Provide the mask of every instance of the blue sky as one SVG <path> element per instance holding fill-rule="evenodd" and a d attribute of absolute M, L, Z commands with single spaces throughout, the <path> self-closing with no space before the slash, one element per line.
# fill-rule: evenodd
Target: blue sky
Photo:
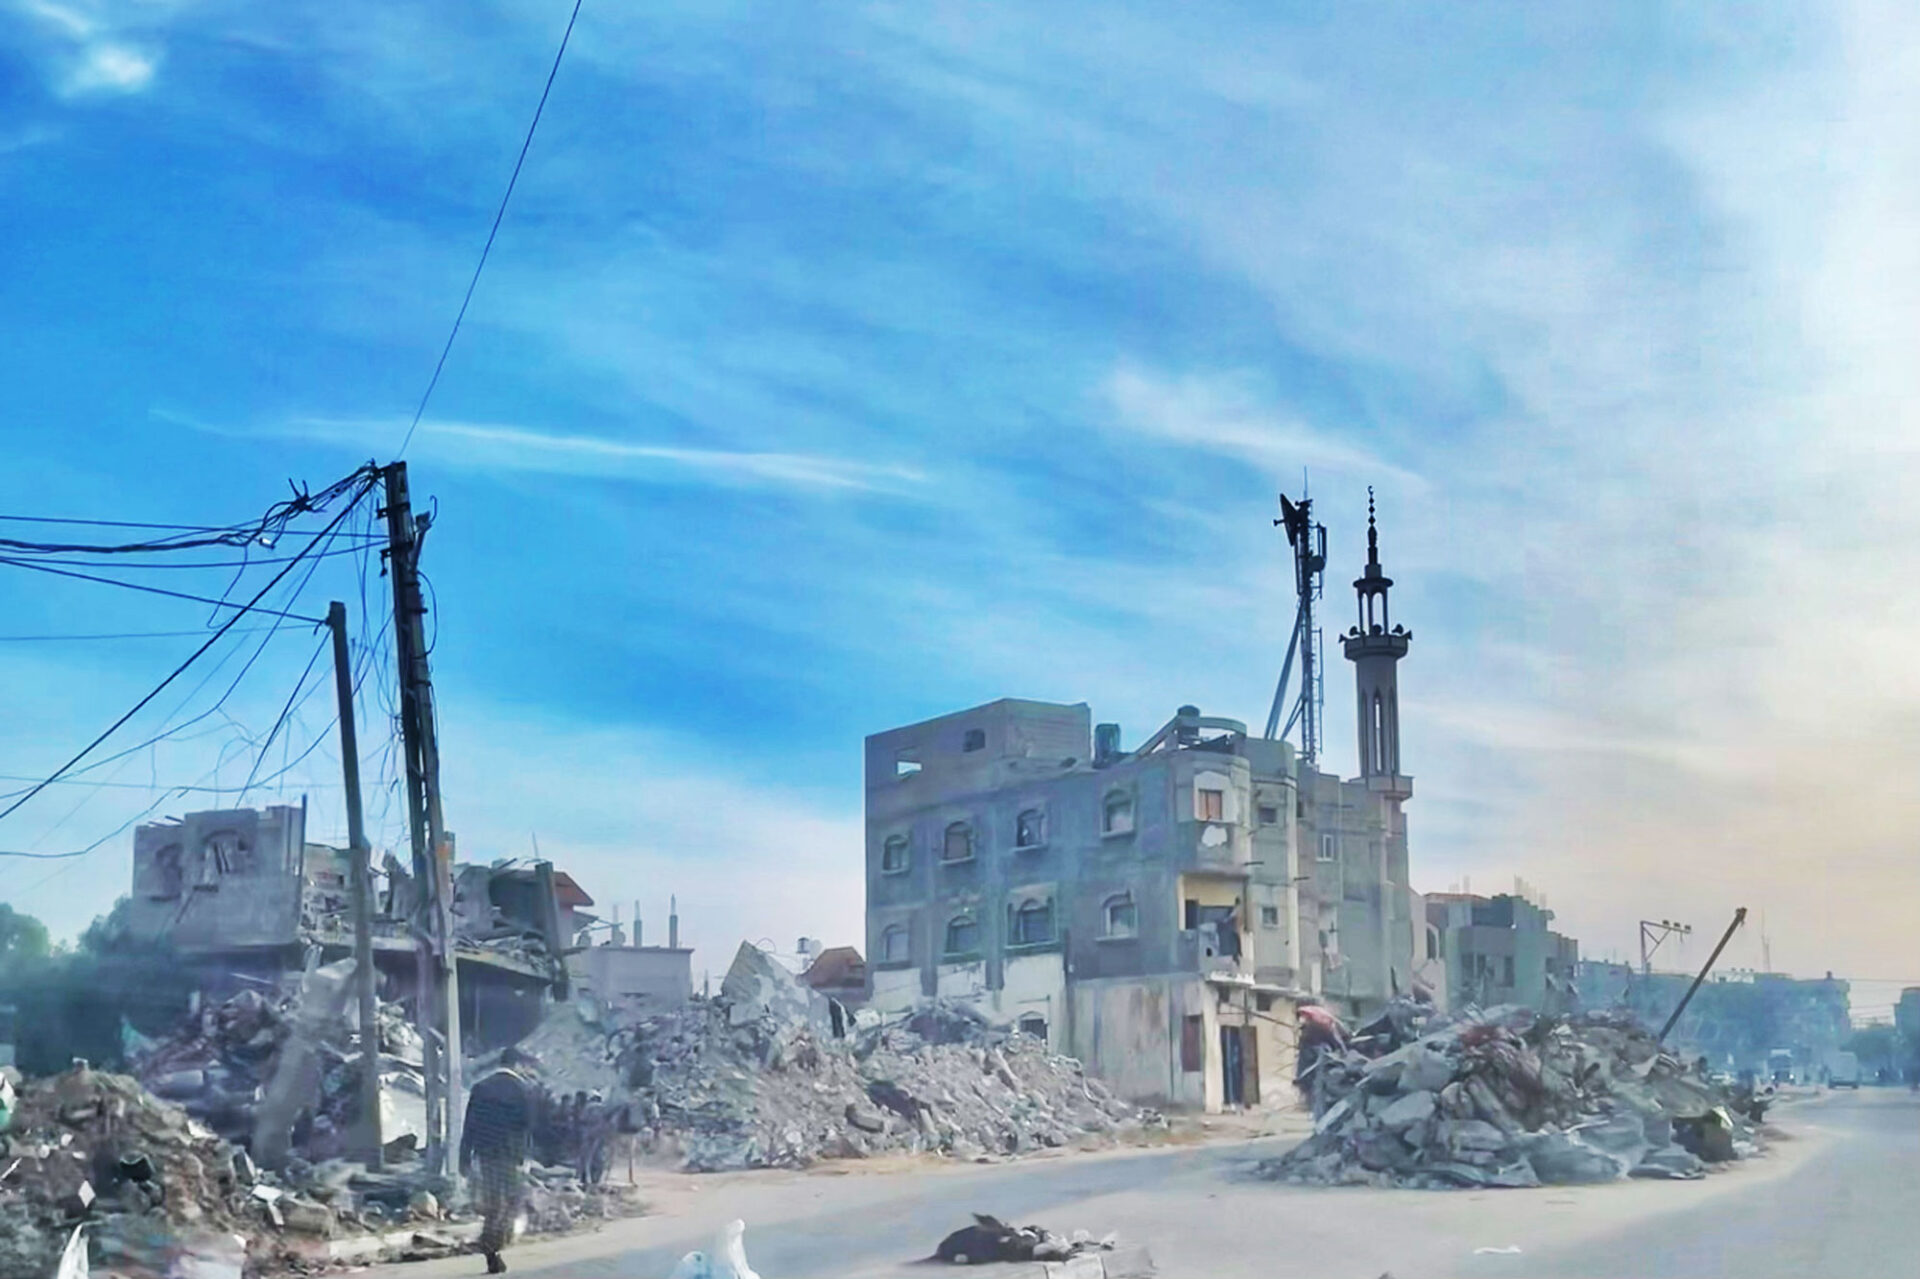
<path fill-rule="evenodd" d="M 588 1 L 488 268 L 408 460 L 440 516 L 429 542 L 450 820 L 469 856 L 543 848 L 605 900 L 642 901 L 655 926 L 671 891 L 710 964 L 739 937 L 858 937 L 860 737 L 1002 694 L 1087 702 L 1138 740 L 1182 702 L 1262 722 L 1290 619 L 1274 496 L 1308 469 L 1331 535 L 1329 622 L 1345 618 L 1372 483 L 1397 610 L 1418 636 L 1404 673 L 1416 880 L 1493 889 L 1524 873 L 1593 951 L 1629 947 L 1640 915 L 1719 920 L 1739 904 L 1768 909 L 1776 964 L 1889 977 L 1920 972 L 1909 930 L 1917 681 L 1911 666 L 1913 278 L 1915 32 L 1899 7 L 1429 6 L 1273 13 L 1260 6 L 604 5 Z M 397 447 L 460 297 L 567 15 L 564 3 L 261 6 L 184 0 L 6 0 L 0 4 L 0 315 L 8 452 L 0 511 L 161 520 L 236 519 Z M 179 639 L 0 647 L 5 772 L 44 774 L 182 656 Z M 284 701 L 314 641 L 275 636 L 215 732 L 132 760 L 113 788 L 61 790 L 0 823 L 0 847 L 62 850 L 104 835 L 153 800 L 137 786 L 232 772 Z M 196 627 L 203 611 L 19 572 L 0 580 L 9 633 Z M 0 863 L 0 894 L 72 931 L 125 885 L 125 836 L 75 866 Z M 328 746 L 284 780 L 324 827 L 339 820 Z M 1328 676 L 1330 758 L 1352 755 L 1343 663 Z M 360 591 L 345 559 L 315 576 L 313 598 Z M 295 750 L 325 729 L 322 697 L 296 718 Z"/>

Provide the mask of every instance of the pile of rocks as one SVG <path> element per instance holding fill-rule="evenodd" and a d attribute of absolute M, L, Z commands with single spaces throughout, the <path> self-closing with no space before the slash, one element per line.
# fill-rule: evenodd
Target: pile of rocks
<path fill-rule="evenodd" d="M 250 1206 L 245 1157 L 176 1107 L 154 1098 L 132 1078 L 76 1067 L 60 1075 L 20 1083 L 10 1122 L 0 1136 L 0 1279 L 49 1276 L 73 1227 L 87 1223 L 97 1258 L 111 1261 L 185 1234 L 236 1231 L 257 1218 Z"/>
<path fill-rule="evenodd" d="M 928 1152 L 963 1158 L 1007 1155 L 1083 1142 L 1106 1141 L 1165 1121 L 1117 1098 L 1072 1059 L 1052 1054 L 1040 1040 L 989 1024 L 971 1009 L 929 1004 L 895 1025 L 855 1024 L 751 946 L 744 946 L 719 997 L 640 1021 L 565 1063 L 543 1059 L 543 1076 L 556 1069 L 579 1080 L 612 1064 L 605 1080 L 627 1103 L 629 1122 L 655 1151 L 691 1171 L 805 1166 L 820 1159 Z M 572 1029 L 530 1039 L 550 1046 L 571 1041 Z"/>
<path fill-rule="evenodd" d="M 1329 1050 L 1320 1060 L 1317 1093 L 1323 1105 L 1313 1136 L 1286 1156 L 1261 1166 L 1266 1176 L 1315 1184 L 1366 1184 L 1414 1187 L 1521 1187 L 1606 1181 L 1625 1177 L 1698 1178 L 1709 1164 L 1744 1157 L 1758 1149 L 1757 1131 L 1729 1108 L 1720 1089 L 1691 1074 L 1633 1019 L 1602 1015 L 1542 1019 L 1526 1009 L 1501 1008 L 1446 1024 L 1389 1018 L 1370 1044 L 1378 1056 L 1357 1048 Z"/>

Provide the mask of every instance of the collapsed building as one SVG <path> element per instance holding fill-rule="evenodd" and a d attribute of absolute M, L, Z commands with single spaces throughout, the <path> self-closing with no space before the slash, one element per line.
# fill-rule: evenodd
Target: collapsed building
<path fill-rule="evenodd" d="M 1464 892 L 1429 893 L 1425 898 L 1428 953 L 1445 961 L 1447 989 L 1444 1007 L 1517 1005 L 1549 1013 L 1571 1012 L 1577 1005 L 1578 942 L 1549 928 L 1555 914 L 1540 901 L 1531 898 L 1523 882 L 1516 882 L 1514 893 L 1485 896 Z"/>
<path fill-rule="evenodd" d="M 327 963 L 352 954 L 353 935 L 348 884 L 350 861 L 347 851 L 307 841 L 305 806 L 196 812 L 136 828 L 128 927 L 139 940 L 167 943 L 213 996 L 299 972 L 313 950 Z M 585 899 L 570 879 L 547 864 L 478 866 L 455 863 L 454 915 L 463 1031 L 481 1048 L 513 1042 L 538 1024 L 548 992 L 564 992 L 570 979 L 557 899 L 564 888 Z M 372 902 L 372 949 L 383 998 L 410 999 L 417 979 L 415 940 L 410 931 L 417 891 L 412 875 L 389 855 Z"/>
<path fill-rule="evenodd" d="M 1396 669 L 1412 637 L 1388 617 L 1388 588 L 1370 521 L 1368 566 L 1355 584 L 1359 617 L 1342 641 L 1355 670 L 1361 771 L 1351 780 L 1305 766 L 1288 741 L 1250 735 L 1243 723 L 1185 707 L 1137 748 L 1123 750 L 1119 724 L 1093 724 L 1088 706 L 1007 699 L 869 736 L 865 745 L 867 949 L 872 1008 L 891 1014 L 929 997 L 964 1000 L 1085 1062 L 1090 1072 L 1133 1100 L 1216 1109 L 1290 1099 L 1296 1004 L 1314 996 L 1359 1013 L 1413 993 L 1445 999 L 1445 959 L 1426 953 L 1426 910 L 1410 886 L 1404 805 L 1413 789 L 1401 761 Z"/>

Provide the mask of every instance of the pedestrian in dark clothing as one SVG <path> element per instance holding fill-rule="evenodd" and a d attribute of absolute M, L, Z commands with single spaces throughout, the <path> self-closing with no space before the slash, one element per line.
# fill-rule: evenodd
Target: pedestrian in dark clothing
<path fill-rule="evenodd" d="M 536 1089 L 531 1073 L 537 1064 L 531 1056 L 509 1047 L 501 1056 L 498 1067 L 477 1082 L 469 1094 L 460 1153 L 460 1169 L 474 1178 L 476 1195 L 484 1218 L 480 1242 L 489 1274 L 500 1274 L 508 1269 L 500 1253 L 510 1239 L 523 1196 L 523 1169 L 535 1117 Z"/>

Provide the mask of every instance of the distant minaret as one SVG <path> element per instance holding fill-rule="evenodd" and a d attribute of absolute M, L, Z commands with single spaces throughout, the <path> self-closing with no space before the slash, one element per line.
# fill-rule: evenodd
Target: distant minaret
<path fill-rule="evenodd" d="M 1355 663 L 1361 776 L 1371 790 L 1399 802 L 1411 796 L 1412 780 L 1401 772 L 1397 693 L 1397 663 L 1408 651 L 1412 632 L 1390 622 L 1389 591 L 1393 581 L 1384 575 L 1379 558 L 1373 491 L 1369 486 L 1368 560 L 1362 577 L 1355 581 L 1359 623 L 1341 638 L 1346 658 Z"/>

